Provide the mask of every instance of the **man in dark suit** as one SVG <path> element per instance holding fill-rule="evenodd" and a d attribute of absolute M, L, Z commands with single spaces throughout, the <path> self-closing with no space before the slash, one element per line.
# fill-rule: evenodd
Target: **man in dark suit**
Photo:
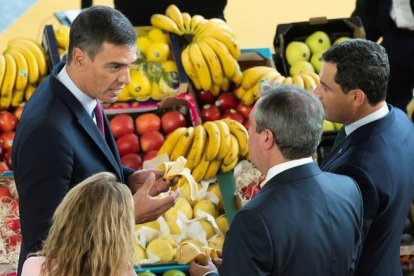
<path fill-rule="evenodd" d="M 390 71 L 386 52 L 383 47 L 369 40 L 354 39 L 333 46 L 323 54 L 324 64 L 320 74 L 321 82 L 314 92 L 324 105 L 327 120 L 344 124 L 347 136 L 343 141 L 334 146 L 330 154 L 322 165 L 321 170 L 347 175 L 353 178 L 359 186 L 364 200 L 364 238 L 363 248 L 355 275 L 402 275 L 399 254 L 400 241 L 405 220 L 414 196 L 414 126 L 405 113 L 385 102 L 387 87 Z"/>
<path fill-rule="evenodd" d="M 363 219 L 362 197 L 356 183 L 349 177 L 322 172 L 312 158 L 321 137 L 324 112 L 321 104 L 315 96 L 294 86 L 279 85 L 273 87 L 257 101 L 250 116 L 251 124 L 249 131 L 249 151 L 252 161 L 266 177 L 265 182 L 257 195 L 237 212 L 225 238 L 221 265 L 219 269 L 220 275 L 319 275 L 353 275 L 361 243 L 361 231 Z M 192 261 L 190 268 L 191 275 L 201 275 L 212 268 L 211 261 L 209 266 L 201 266 Z"/>
<path fill-rule="evenodd" d="M 15 179 L 19 195 L 21 224 L 23 238 L 19 263 L 19 271 L 28 253 L 39 250 L 50 226 L 52 216 L 57 206 L 68 191 L 76 184 L 93 174 L 105 171 L 114 173 L 120 181 L 126 183 L 134 194 L 136 222 L 143 222 L 155 219 L 172 206 L 178 193 L 174 193 L 163 199 L 153 199 L 148 194 L 155 195 L 169 187 L 168 183 L 162 181 L 162 171 L 135 171 L 121 165 L 118 151 L 107 120 L 102 111 L 96 112 L 96 118 L 90 117 L 96 107 L 100 107 L 99 101 L 112 103 L 116 100 L 122 88 L 130 82 L 129 67 L 136 59 L 136 34 L 133 27 L 126 17 L 116 10 L 108 7 L 95 6 L 82 12 L 75 20 L 71 28 L 68 63 L 58 65 L 39 87 L 25 107 L 21 120 L 17 129 L 13 147 L 12 159 Z"/>

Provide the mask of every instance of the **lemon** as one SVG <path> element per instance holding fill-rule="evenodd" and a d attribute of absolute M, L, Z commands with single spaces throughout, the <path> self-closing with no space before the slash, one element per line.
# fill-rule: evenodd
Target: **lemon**
<path fill-rule="evenodd" d="M 181 234 L 181 230 L 176 221 L 174 220 L 171 220 L 167 221 L 167 224 L 169 228 L 170 232 L 170 234 L 175 235 L 179 235 Z"/>
<path fill-rule="evenodd" d="M 225 214 L 223 214 L 219 216 L 215 219 L 217 225 L 218 225 L 219 230 L 224 234 L 228 231 L 229 227 L 228 220 Z"/>
<path fill-rule="evenodd" d="M 137 245 L 136 244 L 135 251 L 135 257 L 137 260 L 139 265 L 139 261 L 145 259 L 147 259 L 147 255 L 146 252 L 141 246 Z"/>
<path fill-rule="evenodd" d="M 146 54 L 148 62 L 149 61 L 162 62 L 167 60 L 170 53 L 170 49 L 168 44 L 161 42 L 156 42 L 152 43 L 148 46 Z"/>
<path fill-rule="evenodd" d="M 210 223 L 208 221 L 204 220 L 201 220 L 199 221 L 203 229 L 206 233 L 206 238 L 207 240 L 211 238 L 215 233 L 214 229 Z"/>
<path fill-rule="evenodd" d="M 160 230 L 160 226 L 158 221 L 154 220 L 154 221 L 147 222 L 142 224 L 136 224 L 135 226 L 135 230 L 139 230 L 144 226 L 157 230 Z"/>
<path fill-rule="evenodd" d="M 177 216 L 177 210 L 173 207 L 172 207 L 164 213 L 163 216 L 166 221 L 171 220 L 176 220 Z"/>
<path fill-rule="evenodd" d="M 53 28 L 55 37 L 58 47 L 67 49 L 69 45 L 69 37 L 70 27 L 66 25 L 59 25 L 59 26 L 55 28 L 55 27 Z"/>
<path fill-rule="evenodd" d="M 215 249 L 222 249 L 224 242 L 224 236 L 218 235 L 214 236 L 208 241 L 208 246 Z"/>
<path fill-rule="evenodd" d="M 153 28 L 148 34 L 149 39 L 153 42 L 161 42 L 167 44 L 169 43 L 169 39 L 167 35 L 162 30 L 157 28 Z"/>
<path fill-rule="evenodd" d="M 151 84 L 148 78 L 143 74 L 139 71 L 133 70 L 130 71 L 130 75 L 131 81 L 129 87 L 129 92 L 131 96 L 135 97 L 139 100 L 140 99 L 148 99 L 151 93 Z"/>
<path fill-rule="evenodd" d="M 172 207 L 178 211 L 180 211 L 184 214 L 185 214 L 188 219 L 192 219 L 193 217 L 193 210 L 190 204 L 187 200 L 187 199 L 183 197 L 179 197 L 174 207 Z"/>
<path fill-rule="evenodd" d="M 177 66 L 175 62 L 171 60 L 167 60 L 162 63 L 162 67 L 165 73 L 166 72 L 176 72 L 178 71 Z"/>
<path fill-rule="evenodd" d="M 218 208 L 221 210 L 223 210 L 224 209 L 223 204 L 223 202 L 220 188 L 218 182 L 217 182 L 210 184 L 207 191 L 215 194 L 219 200 L 218 204 Z"/>
<path fill-rule="evenodd" d="M 164 263 L 172 261 L 176 253 L 176 249 L 170 241 L 170 240 L 163 238 L 156 238 L 149 243 L 146 249 L 147 250 L 147 254 L 148 256 L 150 252 L 160 258 L 160 262 Z"/>
<path fill-rule="evenodd" d="M 139 50 L 144 54 L 146 53 L 149 46 L 152 42 L 151 41 L 148 37 L 139 37 L 136 42 L 136 45 Z"/>

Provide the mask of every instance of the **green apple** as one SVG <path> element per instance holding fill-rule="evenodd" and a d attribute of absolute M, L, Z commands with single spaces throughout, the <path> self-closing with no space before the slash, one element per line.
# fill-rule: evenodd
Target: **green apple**
<path fill-rule="evenodd" d="M 285 55 L 286 53 L 286 59 L 289 65 L 291 65 L 297 62 L 298 61 L 308 61 L 310 58 L 310 50 L 308 46 L 305 43 L 297 41 L 292 41 L 287 45 Z"/>
<path fill-rule="evenodd" d="M 319 73 L 323 65 L 323 58 L 322 56 L 325 51 L 326 50 L 320 50 L 322 51 L 315 52 L 312 56 L 310 61 L 314 68 L 317 73 Z"/>
<path fill-rule="evenodd" d="M 291 76 L 295 76 L 301 74 L 301 73 L 306 71 L 315 72 L 314 68 L 313 68 L 312 64 L 307 61 L 298 61 L 291 66 L 289 72 Z"/>
<path fill-rule="evenodd" d="M 333 45 L 334 44 L 336 44 L 344 41 L 352 39 L 349 37 L 343 36 L 338 38 L 334 41 Z"/>
<path fill-rule="evenodd" d="M 143 272 L 140 272 L 136 275 L 139 276 L 155 276 L 157 275 L 148 270 L 147 270 Z"/>
<path fill-rule="evenodd" d="M 305 42 L 308 46 L 313 54 L 320 51 L 329 49 L 331 47 L 331 43 L 328 35 L 324 32 L 321 31 L 317 31 L 312 34 L 306 38 Z"/>
<path fill-rule="evenodd" d="M 163 273 L 162 276 L 185 276 L 187 275 L 183 272 L 179 270 L 173 269 L 175 270 L 169 270 Z"/>

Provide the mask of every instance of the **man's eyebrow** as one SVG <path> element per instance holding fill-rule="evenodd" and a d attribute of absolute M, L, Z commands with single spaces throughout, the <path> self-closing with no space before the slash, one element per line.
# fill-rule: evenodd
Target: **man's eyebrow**
<path fill-rule="evenodd" d="M 320 84 L 322 84 L 322 85 L 330 90 L 332 90 L 325 82 L 321 81 L 320 80 Z"/>

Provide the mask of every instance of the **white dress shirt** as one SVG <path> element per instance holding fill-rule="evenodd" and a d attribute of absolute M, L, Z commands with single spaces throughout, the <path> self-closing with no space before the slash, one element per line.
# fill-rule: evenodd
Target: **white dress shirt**
<path fill-rule="evenodd" d="M 390 14 L 390 16 L 398 27 L 404 29 L 414 30 L 414 16 L 412 8 L 409 0 L 393 0 L 392 2 L 392 6 Z"/>
<path fill-rule="evenodd" d="M 347 136 L 360 127 L 376 120 L 378 120 L 386 116 L 389 112 L 389 110 L 387 104 L 383 104 L 385 105 L 378 110 L 360 119 L 361 120 L 356 121 L 349 125 L 345 126 L 345 132 Z"/>

